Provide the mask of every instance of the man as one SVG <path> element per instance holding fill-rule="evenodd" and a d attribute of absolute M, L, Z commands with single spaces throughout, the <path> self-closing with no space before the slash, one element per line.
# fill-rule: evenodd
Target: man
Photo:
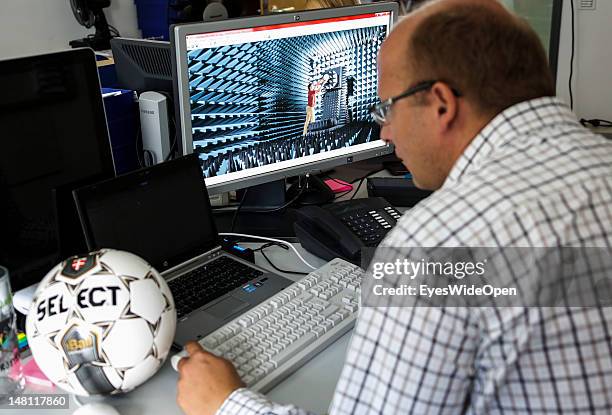
<path fill-rule="evenodd" d="M 308 85 L 307 106 L 306 109 L 306 117 L 303 129 L 303 136 L 306 136 L 308 129 L 309 124 L 314 121 L 315 117 L 314 110 L 316 103 L 316 96 L 321 90 L 323 86 L 329 79 L 329 75 L 325 74 L 319 81 L 315 82 L 310 82 Z"/>
<path fill-rule="evenodd" d="M 439 247 L 488 246 L 505 247 L 612 246 L 612 144 L 582 128 L 568 108 L 554 96 L 554 87 L 543 48 L 532 30 L 492 0 L 435 0 L 401 22 L 386 41 L 380 55 L 379 94 L 382 102 L 372 112 L 383 127 L 381 136 L 392 144 L 420 187 L 437 191 L 402 217 L 377 254 L 383 258 L 392 247 Z M 329 414 L 363 414 L 430 413 L 435 414 L 612 413 L 612 309 L 608 307 L 362 307 Z M 278 405 L 243 387 L 230 363 L 203 351 L 194 342 L 186 347 L 192 356 L 179 364 L 178 403 L 188 415 L 217 414 L 303 414 L 295 407 Z"/>

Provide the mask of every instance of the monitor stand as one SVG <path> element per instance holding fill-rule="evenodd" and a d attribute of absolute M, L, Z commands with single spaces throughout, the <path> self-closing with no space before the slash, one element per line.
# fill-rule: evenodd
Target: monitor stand
<path fill-rule="evenodd" d="M 334 198 L 334 193 L 325 183 L 322 179 L 317 176 L 307 174 L 304 176 L 299 176 L 296 183 L 292 184 L 287 190 L 287 200 L 297 199 L 296 204 L 304 206 L 305 205 L 319 205 L 332 202 Z"/>
<path fill-rule="evenodd" d="M 319 177 L 309 175 L 308 177 L 302 176 L 287 189 L 285 179 L 250 187 L 244 198 L 240 211 L 234 221 L 234 212 L 225 212 L 219 211 L 215 212 L 215 219 L 220 232 L 236 232 L 263 236 L 280 237 L 284 239 L 294 238 L 293 223 L 295 219 L 294 209 L 304 205 L 315 204 L 324 204 L 332 201 L 334 197 L 333 193 Z M 244 194 L 239 192 L 237 198 L 240 202 Z M 288 206 L 285 205 L 293 199 L 297 199 Z"/>
<path fill-rule="evenodd" d="M 248 212 L 263 212 L 267 210 L 279 209 L 292 201 L 291 206 L 319 205 L 332 202 L 334 198 L 334 193 L 319 177 L 308 174 L 298 177 L 296 182 L 287 187 L 284 179 L 274 181 L 250 187 L 242 204 L 241 211 Z M 238 199 L 243 200 L 239 195 Z"/>
<path fill-rule="evenodd" d="M 275 209 L 284 205 L 288 199 L 286 197 L 286 191 L 285 180 L 281 179 L 263 184 L 252 186 L 247 189 L 243 189 L 238 193 L 237 198 L 241 203 L 241 212 L 255 212 Z"/>

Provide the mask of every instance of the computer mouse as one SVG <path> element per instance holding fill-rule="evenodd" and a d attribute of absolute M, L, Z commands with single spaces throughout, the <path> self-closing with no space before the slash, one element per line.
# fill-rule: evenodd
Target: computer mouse
<path fill-rule="evenodd" d="M 121 415 L 113 406 L 107 404 L 101 403 L 90 403 L 79 407 L 75 412 L 74 410 L 73 415 Z"/>
<path fill-rule="evenodd" d="M 175 371 L 178 371 L 178 362 L 183 358 L 188 356 L 188 353 L 184 350 L 176 354 L 171 357 L 171 365 Z"/>

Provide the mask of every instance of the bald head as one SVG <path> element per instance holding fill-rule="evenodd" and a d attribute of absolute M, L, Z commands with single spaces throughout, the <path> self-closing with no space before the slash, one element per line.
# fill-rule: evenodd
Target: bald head
<path fill-rule="evenodd" d="M 432 79 L 448 81 L 484 112 L 495 114 L 515 103 L 540 96 L 554 95 L 554 87 L 545 52 L 535 32 L 521 19 L 510 12 L 497 0 L 433 0 L 399 22 L 381 48 L 379 66 L 384 77 L 385 68 L 394 68 L 386 74 L 393 77 L 402 77 L 411 83 Z M 485 95 L 482 102 L 478 99 L 484 91 Z"/>
<path fill-rule="evenodd" d="M 396 51 L 395 55 L 403 55 L 401 60 L 404 66 L 410 61 L 406 57 L 409 52 L 409 47 L 410 43 L 405 40 L 410 39 L 415 29 L 429 16 L 447 11 L 451 11 L 456 7 L 475 6 L 485 8 L 491 13 L 505 18 L 514 19 L 514 16 L 506 10 L 502 4 L 496 0 L 433 0 L 426 3 L 416 11 L 408 15 L 399 22 L 394 28 L 390 35 L 381 48 L 381 56 L 392 58 L 394 54 L 390 51 Z"/>
<path fill-rule="evenodd" d="M 535 98 L 554 95 L 554 85 L 545 52 L 535 32 L 523 21 L 508 11 L 496 0 L 439 0 L 430 2 L 401 21 L 383 44 L 379 60 L 379 96 L 386 106 L 385 122 L 381 131 L 381 139 L 394 143 L 396 153 L 410 171 L 417 186 L 431 190 L 441 188 L 453 165 L 476 135 L 498 114 L 512 105 Z M 412 90 L 417 84 L 421 89 Z"/>

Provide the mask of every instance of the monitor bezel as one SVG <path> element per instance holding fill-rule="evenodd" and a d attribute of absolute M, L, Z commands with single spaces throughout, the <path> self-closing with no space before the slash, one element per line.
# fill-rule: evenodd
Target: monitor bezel
<path fill-rule="evenodd" d="M 560 44 L 561 25 L 562 21 L 563 0 L 553 0 L 553 5 L 551 19 L 550 36 L 548 52 L 549 64 L 555 82 L 557 81 L 558 73 L 558 67 Z"/>
<path fill-rule="evenodd" d="M 186 37 L 194 34 L 224 31 L 315 20 L 374 13 L 391 12 L 391 29 L 395 23 L 399 12 L 399 6 L 394 1 L 364 5 L 275 14 L 266 16 L 260 16 L 191 24 L 175 25 L 171 27 L 171 43 L 175 84 L 176 107 L 180 137 L 179 151 L 181 155 L 193 154 L 193 147 L 189 99 L 188 72 Z M 293 166 L 248 177 L 236 178 L 213 184 L 207 183 L 209 194 L 216 194 L 238 189 L 245 188 L 306 173 L 315 174 L 338 166 L 393 153 L 394 148 L 390 145 L 354 151 L 349 154 L 331 156 L 322 160 L 306 162 Z"/>
<path fill-rule="evenodd" d="M 105 152 L 104 159 L 105 168 L 109 171 L 116 175 L 116 165 L 112 148 L 105 105 L 102 94 L 100 76 L 96 62 L 96 55 L 93 49 L 85 47 L 79 47 L 81 48 L 65 49 L 40 53 L 35 53 L 4 58 L 0 58 L 0 63 L 5 64 L 11 62 L 16 65 L 22 65 L 26 62 L 48 60 L 54 59 L 56 57 L 61 57 L 65 60 L 86 62 L 88 60 L 94 64 L 89 66 L 87 75 L 89 80 L 92 84 L 97 82 L 98 88 L 93 93 L 92 99 L 103 103 L 98 107 L 94 109 L 95 113 L 94 118 L 99 127 L 104 128 L 99 131 L 100 135 L 98 138 L 105 136 L 107 146 L 102 145 L 101 152 Z M 104 144 L 100 140 L 98 144 Z"/>
<path fill-rule="evenodd" d="M 158 180 L 166 175 L 169 171 L 173 172 L 190 169 L 197 166 L 199 174 L 203 176 L 197 160 L 197 156 L 193 154 L 178 158 L 124 174 L 119 176 L 72 190 L 72 195 L 78 214 L 82 230 L 85 237 L 88 249 L 92 251 L 108 248 L 117 249 L 121 248 L 103 246 L 94 235 L 91 218 L 89 214 L 89 204 L 101 198 L 105 198 L 117 191 L 133 188 L 139 186 L 141 182 L 149 180 Z M 202 217 L 209 221 L 209 237 L 200 241 L 200 245 L 192 250 L 183 252 L 173 257 L 161 258 L 144 258 L 149 262 L 160 272 L 163 273 L 189 262 L 195 258 L 217 248 L 221 243 L 216 223 L 212 215 L 212 209 L 206 186 L 202 186 L 199 190 L 204 201 Z M 155 233 L 154 226 L 152 226 L 151 234 Z M 170 215 L 168 221 L 174 216 Z"/>
<path fill-rule="evenodd" d="M 8 64 L 25 66 L 34 61 L 43 66 L 51 60 L 59 60 L 74 64 L 83 63 L 86 79 L 90 86 L 95 86 L 91 91 L 90 101 L 93 118 L 97 132 L 96 137 L 97 145 L 101 159 L 101 169 L 93 176 L 87 177 L 79 177 L 76 181 L 81 183 L 89 180 L 96 181 L 105 178 L 116 177 L 116 166 L 109 131 L 105 105 L 100 86 L 100 78 L 96 62 L 95 52 L 90 48 L 76 48 L 52 51 L 0 58 L 0 66 Z M 58 246 L 58 254 L 45 257 L 36 256 L 36 263 L 31 268 L 23 267 L 12 270 L 11 277 L 11 283 L 16 291 L 42 279 L 47 271 L 60 261 L 71 255 L 79 254 L 79 252 L 67 251 L 61 238 L 65 235 L 66 228 L 62 230 L 57 227 L 55 236 Z M 59 226 L 59 209 L 65 205 L 60 206 L 57 192 L 64 192 L 71 184 L 65 184 L 49 189 L 53 212 L 57 226 Z M 84 238 L 79 228 L 73 236 L 77 233 Z M 75 116 L 75 114 L 67 114 L 67 116 Z"/>

